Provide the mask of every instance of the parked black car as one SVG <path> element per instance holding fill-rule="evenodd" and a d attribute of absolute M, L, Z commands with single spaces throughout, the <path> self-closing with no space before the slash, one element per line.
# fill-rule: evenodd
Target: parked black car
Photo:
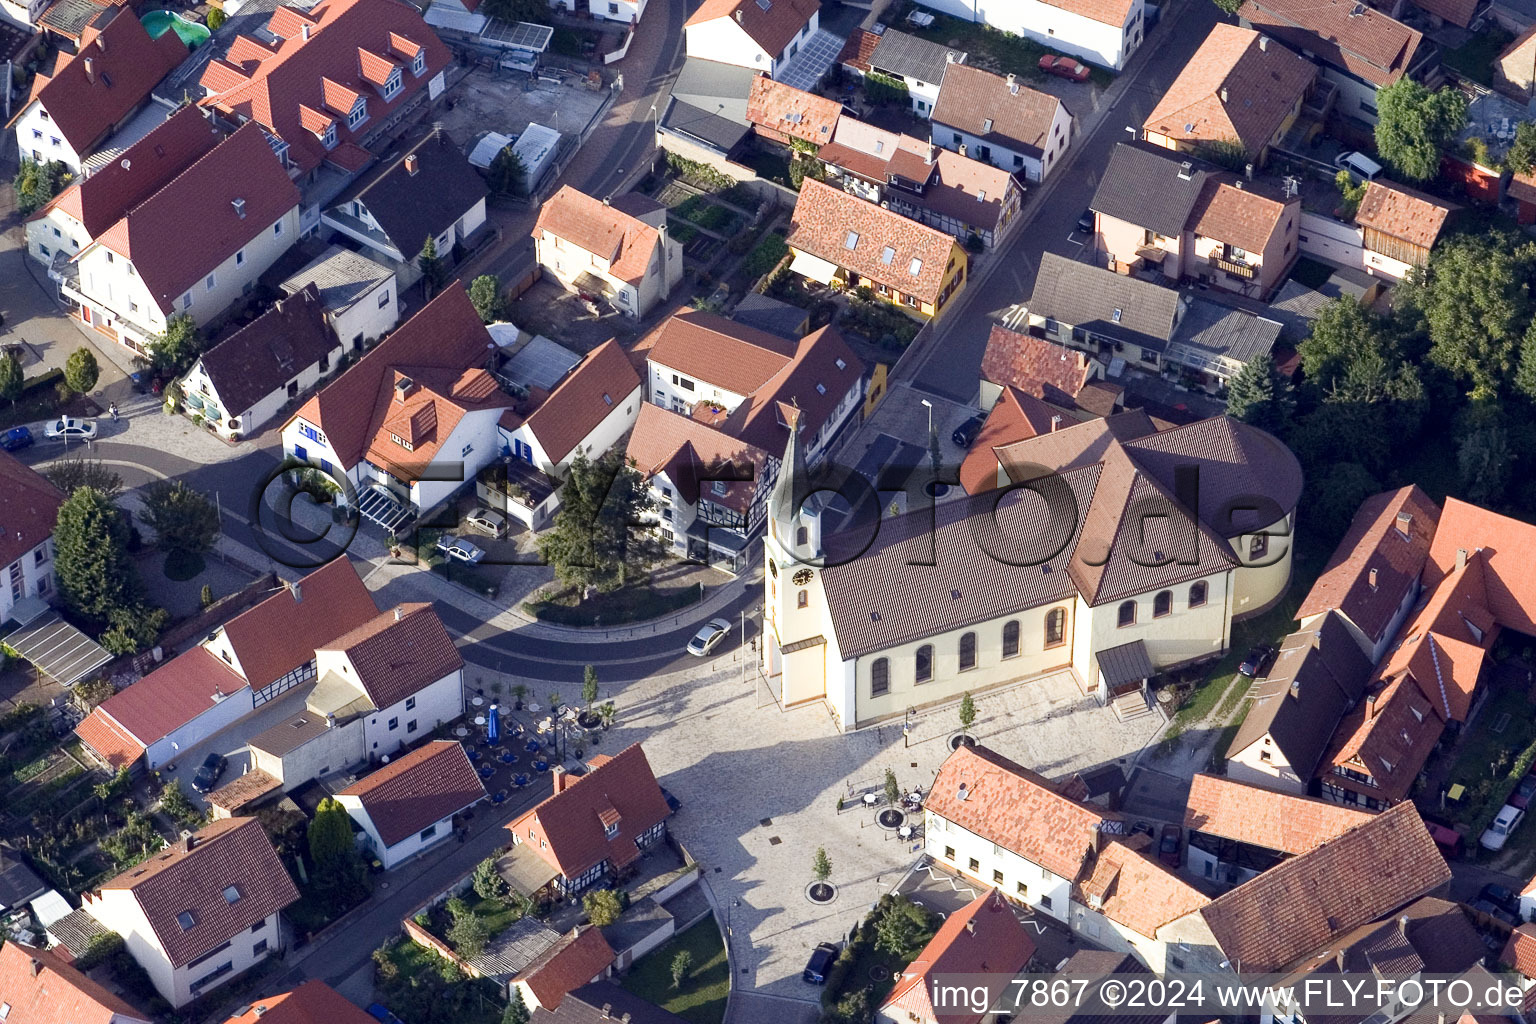
<path fill-rule="evenodd" d="M 986 414 L 978 414 L 956 428 L 952 435 L 952 440 L 955 445 L 963 449 L 968 449 L 980 430 L 986 419 Z"/>
<path fill-rule="evenodd" d="M 1092 208 L 1084 210 L 1077 221 L 1076 226 L 1079 231 L 1090 233 L 1094 232 L 1096 221 Z"/>
<path fill-rule="evenodd" d="M 210 792 L 215 786 L 227 767 L 227 759 L 223 755 L 216 753 L 209 753 L 195 775 L 192 784 L 194 789 L 202 793 Z"/>
<path fill-rule="evenodd" d="M 1520 914 L 1520 903 L 1518 895 L 1507 887 L 1494 883 L 1488 883 L 1483 886 L 1479 894 L 1479 899 L 1487 901 L 1514 915 L 1518 918 Z"/>
<path fill-rule="evenodd" d="M 838 953 L 837 947 L 830 943 L 822 943 L 815 948 L 804 971 L 802 977 L 808 983 L 819 985 L 825 983 L 827 974 Z"/>
<path fill-rule="evenodd" d="M 1238 671 L 1241 675 L 1249 677 L 1258 677 L 1266 670 L 1276 654 L 1276 650 L 1273 646 L 1266 644 L 1260 644 L 1252 648 L 1238 667 Z"/>

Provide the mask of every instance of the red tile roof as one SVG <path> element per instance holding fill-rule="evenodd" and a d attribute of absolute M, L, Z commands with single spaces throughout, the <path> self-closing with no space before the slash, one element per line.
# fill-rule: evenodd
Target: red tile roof
<path fill-rule="evenodd" d="M 320 647 L 324 650 L 344 652 L 353 666 L 356 679 L 376 708 L 383 710 L 415 694 L 425 687 L 462 668 L 464 661 L 431 603 L 407 603 L 382 613 Z"/>
<path fill-rule="evenodd" d="M 1096 809 L 1062 797 L 1044 777 L 984 747 L 960 747 L 944 761 L 924 803 L 926 810 L 1067 879 L 1075 879 L 1087 862 L 1101 824 L 1112 819 Z"/>
<path fill-rule="evenodd" d="M 1440 508 L 1416 484 L 1368 497 L 1354 516 L 1349 529 L 1296 613 L 1301 621 L 1337 608 L 1373 642 L 1379 641 L 1423 569 L 1440 515 Z"/>
<path fill-rule="evenodd" d="M 750 510 L 771 457 L 766 451 L 697 420 L 643 401 L 626 447 L 626 461 L 633 463 L 645 480 L 663 471 L 688 505 L 696 504 L 703 490 L 703 483 L 717 478 L 729 480 L 724 494 L 711 492 L 708 499 L 744 513 Z"/>
<path fill-rule="evenodd" d="M 339 795 L 357 797 L 385 845 L 391 846 L 483 799 L 487 791 L 458 741 L 440 740 L 428 743 L 340 791 Z"/>
<path fill-rule="evenodd" d="M 296 586 L 286 587 L 226 623 L 223 630 L 245 678 L 259 688 L 266 685 L 314 658 L 314 651 L 379 615 L 374 600 L 349 560 L 343 556 L 303 577 Z"/>
<path fill-rule="evenodd" d="M 1085 354 L 994 324 L 991 330 L 981 365 L 981 374 L 984 379 L 1003 386 L 1016 388 L 1034 397 L 1059 405 L 1073 406 L 1078 393 L 1091 377 L 1092 363 Z"/>
<path fill-rule="evenodd" d="M 1536 925 L 1525 923 L 1513 930 L 1499 957 L 1499 963 L 1508 965 L 1525 978 L 1536 978 Z"/>
<path fill-rule="evenodd" d="M 718 314 L 695 310 L 683 310 L 663 321 L 643 343 L 648 359 L 735 394 L 748 395 L 759 389 L 790 362 L 796 350 L 796 343 L 761 330 L 736 323 Z"/>
<path fill-rule="evenodd" d="M 645 832 L 665 820 L 670 812 L 640 743 L 635 743 L 599 766 L 592 767 L 586 775 L 566 781 L 566 788 L 549 797 L 507 826 L 517 841 L 526 843 L 567 878 L 573 880 L 592 867 L 606 861 L 620 869 L 640 856 L 636 841 Z M 616 809 L 620 816 L 617 833 L 609 840 L 599 816 L 606 808 Z"/>
<path fill-rule="evenodd" d="M 550 1010 L 557 1008 L 568 993 L 591 982 L 605 973 L 615 960 L 615 954 L 598 928 L 589 926 L 575 930 L 543 954 L 512 981 L 526 983 L 542 1008 Z"/>
<path fill-rule="evenodd" d="M 1423 193 L 1392 182 L 1378 180 L 1367 183 L 1366 192 L 1356 213 L 1355 220 L 1360 227 L 1379 231 L 1383 234 L 1427 250 L 1433 246 L 1454 206 Z"/>
<path fill-rule="evenodd" d="M 58 511 L 65 498 L 61 492 L 38 473 L 8 453 L 0 452 L 0 532 L 0 565 L 9 565 L 48 539 L 52 534 Z"/>
<path fill-rule="evenodd" d="M 1486 605 L 1496 621 L 1505 627 L 1529 634 L 1536 633 L 1536 574 L 1529 569 L 1529 552 L 1536 550 L 1536 527 L 1453 498 L 1446 498 L 1425 571 L 1425 587 L 1434 587 L 1445 577 L 1455 571 L 1458 549 L 1471 553 L 1481 548 Z"/>
<path fill-rule="evenodd" d="M 372 1017 L 319 979 L 310 979 L 292 990 L 253 999 L 243 1013 L 238 1013 L 226 1019 L 225 1024 L 377 1024 Z"/>
<path fill-rule="evenodd" d="M 1329 801 L 1280 792 L 1202 773 L 1193 777 L 1184 816 L 1184 828 L 1292 855 L 1305 853 L 1373 817 L 1370 812 Z"/>
<path fill-rule="evenodd" d="M 162 188 L 224 138 L 224 134 L 207 121 L 196 108 L 186 107 L 179 110 L 115 159 L 99 168 L 83 181 L 66 189 L 30 218 L 36 220 L 55 208 L 81 222 L 88 236 L 95 237 Z"/>
<path fill-rule="evenodd" d="M 870 58 L 881 39 L 880 35 L 856 27 L 850 34 L 837 58 L 837 63 L 846 65 L 862 73 L 866 73 L 871 70 Z"/>
<path fill-rule="evenodd" d="M 820 146 L 830 142 L 842 112 L 841 103 L 760 75 L 752 81 L 746 112 L 748 122 L 766 129 L 774 137 L 787 136 Z"/>
<path fill-rule="evenodd" d="M 721 427 L 725 432 L 765 450 L 782 452 L 789 442 L 789 424 L 798 420 L 807 439 L 815 437 L 864 374 L 863 362 L 852 350 L 835 326 L 827 325 L 803 337 L 796 343 L 793 357 L 728 416 Z"/>
<path fill-rule="evenodd" d="M 1155 938 L 1160 928 L 1207 905 L 1209 898 L 1184 880 L 1177 872 L 1118 841 L 1107 841 L 1094 859 L 1091 872 L 1079 882 L 1075 898 L 1117 923 L 1149 938 Z"/>
<path fill-rule="evenodd" d="M 1472 705 L 1485 651 L 1491 647 L 1497 632 L 1494 619 L 1487 606 L 1486 571 L 1482 554 L 1474 551 L 1465 566 L 1446 577 L 1427 593 L 1427 599 L 1400 629 L 1399 640 L 1383 660 L 1377 675 L 1384 681 L 1409 676 L 1444 721 L 1465 722 Z"/>
<path fill-rule="evenodd" d="M 1415 0 L 1415 5 L 1425 11 L 1462 28 L 1468 28 L 1480 5 L 1479 0 Z"/>
<path fill-rule="evenodd" d="M 631 398 L 643 404 L 645 396 L 637 393 L 641 386 L 640 377 L 617 341 L 611 339 L 584 357 L 526 420 L 550 461 L 557 464 L 563 460 L 619 406 L 625 405 Z"/>
<path fill-rule="evenodd" d="M 447 420 L 458 421 L 466 407 L 480 408 L 496 401 L 511 407 L 513 399 L 485 387 L 483 370 L 465 382 L 471 389 L 454 396 L 455 387 L 468 372 L 483 365 L 492 342 L 465 289 L 453 287 L 441 293 L 351 367 L 309 399 L 295 415 L 322 429 L 339 461 L 347 468 L 357 465 L 372 450 L 391 444 L 385 421 L 396 411 L 394 388 L 399 370 L 419 385 L 410 401 L 413 412 L 430 402 L 439 428 L 411 454 L 398 447 L 387 462 L 410 474 L 429 462 L 446 434 Z M 414 471 L 398 464 L 411 457 Z"/>
<path fill-rule="evenodd" d="M 979 494 L 1000 487 L 998 448 L 1049 432 L 1073 421 L 1059 412 L 1057 408 L 1013 386 L 1005 386 L 960 465 L 960 485 L 970 494 Z"/>
<path fill-rule="evenodd" d="M 64 58 L 50 80 L 38 74 L 29 100 L 16 115 L 18 119 L 33 99 L 40 102 L 51 120 L 81 158 L 87 155 L 146 98 L 162 78 L 187 58 L 188 50 L 173 31 L 152 40 L 131 7 L 120 7 L 109 13 L 102 28 L 86 28 L 77 55 Z"/>
<path fill-rule="evenodd" d="M 54 952 L 19 945 L 13 942 L 0 940 L 0 1000 L 8 1005 L 6 1024 L 115 1024 L 124 1024 L 123 1020 L 148 1022 L 149 1015 L 131 1005 L 70 965 Z"/>
<path fill-rule="evenodd" d="M 1385 802 L 1395 802 L 1406 796 L 1444 730 L 1444 722 L 1436 708 L 1411 678 L 1403 676 L 1367 692 L 1367 697 L 1343 717 L 1320 764 L 1317 774 L 1333 784 Z M 1332 773 L 1335 766 L 1369 774 L 1375 784 L 1370 786 Z"/>
<path fill-rule="evenodd" d="M 127 890 L 133 895 L 173 967 L 182 967 L 299 899 L 299 893 L 257 819 L 236 817 L 213 822 L 196 833 L 103 884 L 101 890 Z M 189 913 L 191 924 L 183 927 L 181 915 Z"/>
<path fill-rule="evenodd" d="M 1358 926 L 1377 919 L 1441 887 L 1452 875 L 1412 802 L 1401 803 L 1313 849 L 1273 867 L 1212 902 L 1200 911 L 1225 957 L 1241 961 L 1244 972 L 1272 972 Z"/>
<path fill-rule="evenodd" d="M 86 744 L 115 767 L 126 767 L 142 755 L 146 748 L 204 712 L 216 702 L 245 690 L 247 681 L 200 645 L 170 660 L 94 709 L 74 730 Z"/>
<path fill-rule="evenodd" d="M 97 243 L 130 260 L 164 313 L 174 312 L 178 299 L 251 240 L 272 229 L 274 223 L 298 206 L 300 194 L 257 126 L 246 125 L 224 140 L 148 199 L 139 205 L 95 239 Z M 185 230 L 189 222 L 199 225 L 195 233 Z"/>
<path fill-rule="evenodd" d="M 1055 119 L 1063 104 L 1053 95 L 1032 89 L 1020 82 L 965 64 L 948 65 L 932 115 L 933 124 L 950 126 L 982 139 L 990 139 L 1014 149 L 1042 154 L 1047 146 Z"/>
<path fill-rule="evenodd" d="M 1132 7 L 1131 0 L 1045 0 L 1049 5 L 1071 13 L 1118 29 L 1124 27 Z"/>
<path fill-rule="evenodd" d="M 1191 213 L 1191 226 L 1196 235 L 1217 240 L 1243 249 L 1251 253 L 1263 254 L 1277 234 L 1286 229 L 1281 225 L 1292 223 L 1299 214 L 1299 199 L 1287 200 L 1266 195 L 1253 186 L 1212 177 L 1205 186 Z"/>
<path fill-rule="evenodd" d="M 1026 966 L 1037 947 L 1000 893 L 994 889 L 978 897 L 962 909 L 949 915 L 937 932 L 897 980 L 895 987 L 880 1008 L 882 1016 L 894 1019 L 905 1014 L 922 1021 L 937 1021 L 941 1024 L 975 1024 L 985 1016 L 985 1008 L 962 1007 L 936 1011 L 930 995 L 931 985 L 943 978 L 947 983 L 961 977 L 987 975 L 997 977 L 1000 987 Z"/>
<path fill-rule="evenodd" d="M 861 278 L 932 304 L 937 301 L 950 259 L 967 260 L 953 237 L 809 177 L 804 181 L 791 220 L 788 245 L 859 274 Z M 886 249 L 893 250 L 887 260 Z"/>
<path fill-rule="evenodd" d="M 1239 11 L 1239 19 L 1294 50 L 1312 52 L 1316 57 L 1379 87 L 1394 83 L 1405 73 L 1416 57 L 1422 34 L 1382 12 L 1350 0 L 1247 0 Z"/>
<path fill-rule="evenodd" d="M 413 6 L 393 0 L 328 0 L 307 13 L 279 6 L 267 28 L 282 39 L 273 55 L 264 45 L 233 47 L 228 62 L 212 65 L 201 81 L 211 94 L 201 102 L 242 120 L 253 120 L 289 143 L 289 159 L 305 173 L 332 156 L 322 143 L 324 125 L 305 124 L 301 106 L 319 110 L 330 104 L 346 104 L 336 114 L 336 137 L 339 144 L 359 142 L 412 100 L 448 64 L 451 55 Z M 360 50 L 396 64 L 401 70 L 402 90 L 388 103 L 365 75 Z M 355 131 L 346 125 L 353 97 L 366 97 L 368 117 Z M 410 65 L 415 48 L 425 48 L 426 64 L 422 75 L 414 74 Z M 311 26 L 307 40 L 303 27 Z"/>
<path fill-rule="evenodd" d="M 706 0 L 685 23 L 685 27 L 697 25 L 723 18 L 731 18 L 767 53 L 776 58 L 820 9 L 820 0 Z"/>
<path fill-rule="evenodd" d="M 660 250 L 660 233 L 657 229 L 639 218 L 616 207 L 585 194 L 569 185 L 565 185 L 541 205 L 531 236 L 537 239 L 547 232 L 608 262 L 612 277 L 634 284 L 641 282 Z"/>

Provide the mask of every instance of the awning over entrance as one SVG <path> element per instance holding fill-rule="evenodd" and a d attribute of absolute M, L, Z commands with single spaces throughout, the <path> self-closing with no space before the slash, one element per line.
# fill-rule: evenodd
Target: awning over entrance
<path fill-rule="evenodd" d="M 5 642 L 41 672 L 65 686 L 73 685 L 113 659 L 112 655 L 78 629 L 62 620 L 56 612 L 48 609 L 46 613 L 27 622 L 21 628 L 5 637 Z M 16 608 L 18 620 L 22 617 L 21 603 Z"/>
<path fill-rule="evenodd" d="M 1139 683 L 1153 676 L 1153 669 L 1143 640 L 1138 641 L 1099 651 L 1096 659 L 1105 684 L 1110 689 L 1130 683 Z"/>
<path fill-rule="evenodd" d="M 835 264 L 806 252 L 796 250 L 790 269 L 794 272 L 825 285 L 829 286 L 839 272 L 839 268 Z"/>
<path fill-rule="evenodd" d="M 393 531 L 414 515 L 410 507 L 402 503 L 390 492 L 381 487 L 369 486 L 358 495 L 357 509 L 362 516 L 389 531 Z"/>
<path fill-rule="evenodd" d="M 518 844 L 508 853 L 498 859 L 495 866 L 498 873 L 516 891 L 529 895 L 535 895 L 555 880 L 559 873 L 534 851 L 524 844 Z"/>

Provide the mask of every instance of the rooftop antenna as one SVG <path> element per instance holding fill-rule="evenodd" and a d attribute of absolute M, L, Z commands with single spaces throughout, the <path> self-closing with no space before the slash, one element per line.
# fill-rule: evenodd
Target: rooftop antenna
<path fill-rule="evenodd" d="M 1282 179 L 1283 189 L 1283 195 L 1287 198 L 1296 197 L 1299 193 L 1299 178 L 1294 175 L 1287 175 Z"/>

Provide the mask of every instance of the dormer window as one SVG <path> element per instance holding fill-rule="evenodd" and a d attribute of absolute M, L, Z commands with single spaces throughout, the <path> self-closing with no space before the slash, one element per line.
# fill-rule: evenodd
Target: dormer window
<path fill-rule="evenodd" d="M 360 97 L 357 101 L 348 116 L 348 123 L 349 129 L 355 129 L 367 120 L 368 115 L 365 97 Z"/>
<path fill-rule="evenodd" d="M 398 67 L 391 71 L 387 80 L 383 87 L 382 94 L 385 101 L 390 101 L 401 91 L 402 85 L 402 76 Z"/>
<path fill-rule="evenodd" d="M 412 70 L 415 75 L 419 76 L 425 73 L 426 69 L 426 58 L 424 48 L 418 50 L 412 60 Z"/>
<path fill-rule="evenodd" d="M 335 147 L 337 143 L 337 135 L 335 123 L 331 121 L 326 128 L 322 140 L 323 144 L 327 150 Z"/>
<path fill-rule="evenodd" d="M 616 838 L 618 834 L 618 824 L 616 823 L 605 826 L 605 838 L 611 840 Z"/>

